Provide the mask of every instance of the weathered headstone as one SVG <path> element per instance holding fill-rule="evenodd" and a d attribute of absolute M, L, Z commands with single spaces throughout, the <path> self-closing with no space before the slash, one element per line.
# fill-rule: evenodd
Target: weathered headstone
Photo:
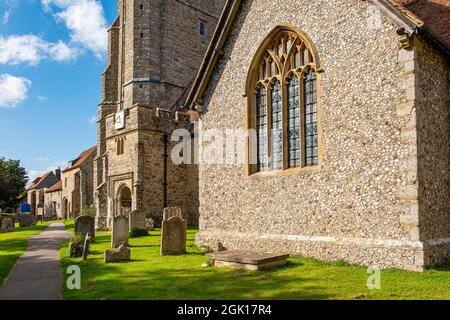
<path fill-rule="evenodd" d="M 91 238 L 95 240 L 95 219 L 89 216 L 80 216 L 75 219 L 75 233 L 76 235 L 80 235 L 83 239 L 85 238 L 87 234 L 91 234 Z"/>
<path fill-rule="evenodd" d="M 165 208 L 163 214 L 163 220 L 168 220 L 172 217 L 177 217 L 181 219 L 183 219 L 183 216 L 181 208 Z"/>
<path fill-rule="evenodd" d="M 37 221 L 37 217 L 35 215 L 27 214 L 19 214 L 17 220 L 19 224 L 20 227 L 28 227 L 34 225 L 36 225 Z"/>
<path fill-rule="evenodd" d="M 129 230 L 138 229 L 142 230 L 146 230 L 146 214 L 138 211 L 132 211 L 129 215 Z"/>
<path fill-rule="evenodd" d="M 149 231 L 153 231 L 155 227 L 155 223 L 154 219 L 150 218 L 147 218 L 146 221 L 146 230 Z"/>
<path fill-rule="evenodd" d="M 117 250 L 106 250 L 105 253 L 105 263 L 110 263 L 126 261 L 130 261 L 131 259 L 131 253 L 130 249 L 126 246 L 125 245 L 121 245 Z"/>
<path fill-rule="evenodd" d="M 0 231 L 3 232 L 10 232 L 14 231 L 14 219 L 11 217 L 2 217 L 0 227 Z"/>
<path fill-rule="evenodd" d="M 112 246 L 113 248 L 117 248 L 123 244 L 128 245 L 129 235 L 129 218 L 125 216 L 121 215 L 120 215 L 113 218 L 112 237 Z"/>
<path fill-rule="evenodd" d="M 161 255 L 182 254 L 186 252 L 187 221 L 182 218 L 182 213 L 180 208 L 176 210 L 164 210 L 164 219 L 162 223 L 161 248 Z"/>

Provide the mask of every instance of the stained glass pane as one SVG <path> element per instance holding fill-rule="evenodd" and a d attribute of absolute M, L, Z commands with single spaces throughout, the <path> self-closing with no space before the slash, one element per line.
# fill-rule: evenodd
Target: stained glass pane
<path fill-rule="evenodd" d="M 282 46 L 282 40 L 279 40 L 277 48 L 279 58 L 280 57 L 283 55 Z"/>
<path fill-rule="evenodd" d="M 288 81 L 288 95 L 287 99 L 288 103 L 288 144 L 289 166 L 291 168 L 301 167 L 301 160 L 300 119 L 299 96 L 299 83 L 297 78 L 294 76 Z"/>
<path fill-rule="evenodd" d="M 305 148 L 306 158 L 306 165 L 309 166 L 318 165 L 318 137 L 317 114 L 317 82 L 315 74 L 312 70 L 307 75 L 304 81 L 304 85 L 305 117 L 305 132 L 306 144 Z"/>
<path fill-rule="evenodd" d="M 271 72 L 270 70 L 271 74 L 269 75 L 274 76 L 276 75 L 276 68 L 275 63 L 273 60 L 270 64 L 270 68 Z"/>
<path fill-rule="evenodd" d="M 282 106 L 281 87 L 279 82 L 277 82 L 272 86 L 271 97 L 271 112 L 272 118 L 271 122 L 272 136 L 272 169 L 282 169 L 282 110 Z"/>
<path fill-rule="evenodd" d="M 298 68 L 301 66 L 300 59 L 300 53 L 297 51 L 295 54 L 295 67 Z"/>
<path fill-rule="evenodd" d="M 267 148 L 267 122 L 266 99 L 266 92 L 264 88 L 260 88 L 257 93 L 256 99 L 257 105 L 257 125 L 258 155 L 258 171 L 265 171 L 268 169 Z"/>
<path fill-rule="evenodd" d="M 303 50 L 302 56 L 303 54 L 303 61 L 304 65 L 307 65 L 309 63 L 309 59 L 308 50 L 309 49 L 305 48 Z"/>
<path fill-rule="evenodd" d="M 292 40 L 288 39 L 286 41 L 286 53 L 288 53 L 291 47 L 291 41 Z"/>

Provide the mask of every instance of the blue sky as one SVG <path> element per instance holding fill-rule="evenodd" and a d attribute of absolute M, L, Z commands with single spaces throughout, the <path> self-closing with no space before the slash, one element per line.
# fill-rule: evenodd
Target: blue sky
<path fill-rule="evenodd" d="M 67 166 L 67 161 L 74 159 L 80 153 L 96 144 L 96 123 L 97 107 L 101 97 L 101 75 L 106 65 L 107 29 L 115 18 L 117 10 L 116 0 L 0 0 L 0 156 L 21 160 L 22 165 L 28 170 L 30 178 L 34 178 L 47 170 Z"/>

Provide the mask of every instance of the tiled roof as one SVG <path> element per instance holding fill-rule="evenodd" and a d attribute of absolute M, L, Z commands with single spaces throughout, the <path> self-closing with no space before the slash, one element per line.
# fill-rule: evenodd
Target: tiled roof
<path fill-rule="evenodd" d="M 58 191 L 61 191 L 62 189 L 62 181 L 59 181 L 47 190 L 46 193 L 50 193 Z"/>
<path fill-rule="evenodd" d="M 67 168 L 67 169 L 63 171 L 66 172 L 79 168 L 97 149 L 97 147 L 95 146 L 83 152 L 74 160 L 71 162 L 73 163 L 71 167 Z"/>
<path fill-rule="evenodd" d="M 42 178 L 41 177 L 37 177 L 34 181 L 33 179 L 32 185 L 27 189 L 27 191 L 30 190 L 35 189 L 38 181 Z"/>
<path fill-rule="evenodd" d="M 46 173 L 42 176 L 37 178 L 33 181 L 33 183 L 28 190 L 31 190 L 36 188 L 50 175 L 51 171 Z"/>
<path fill-rule="evenodd" d="M 445 41 L 450 44 L 450 0 L 397 0 L 397 2 L 416 16 L 425 24 L 430 28 Z"/>

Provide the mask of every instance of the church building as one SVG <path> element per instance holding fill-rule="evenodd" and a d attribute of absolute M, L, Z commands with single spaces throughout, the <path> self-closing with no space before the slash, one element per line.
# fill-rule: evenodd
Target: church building
<path fill-rule="evenodd" d="M 183 103 L 212 36 L 223 7 L 223 0 L 118 0 L 118 16 L 109 31 L 108 65 L 103 75 L 103 92 L 98 114 L 98 142 L 94 168 L 95 200 L 97 208 L 97 225 L 110 225 L 114 216 L 137 210 L 160 222 L 164 207 L 181 207 L 190 223 L 198 223 L 198 168 L 193 165 L 175 166 L 169 158 L 175 142 L 171 142 L 171 134 L 175 129 L 189 127 L 190 123 L 186 116 L 177 112 L 177 108 Z"/>
<path fill-rule="evenodd" d="M 344 260 L 350 263 L 400 268 L 417 271 L 450 260 L 450 98 L 449 93 L 450 5 L 448 0 L 322 0 L 228 0 L 218 23 L 218 27 L 185 103 L 185 109 L 198 111 L 203 128 L 255 130 L 257 142 L 254 148 L 247 139 L 244 165 L 219 165 L 199 162 L 199 185 L 200 231 L 197 236 L 197 244 L 217 248 L 272 251 L 329 260 Z"/>

